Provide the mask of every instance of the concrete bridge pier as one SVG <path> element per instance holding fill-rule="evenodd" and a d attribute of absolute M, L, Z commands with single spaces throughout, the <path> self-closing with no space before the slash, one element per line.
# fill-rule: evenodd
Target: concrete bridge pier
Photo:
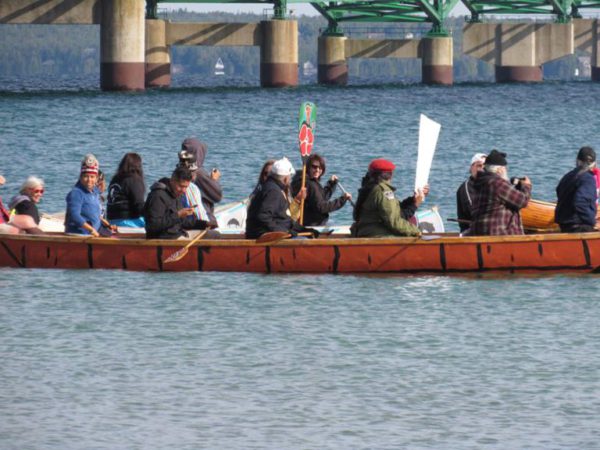
<path fill-rule="evenodd" d="M 323 35 L 318 37 L 318 83 L 326 85 L 346 85 L 348 81 L 348 66 L 346 58 L 345 46 L 347 38 L 343 36 L 337 36 Z"/>
<path fill-rule="evenodd" d="M 101 55 L 100 74 L 101 90 L 143 90 L 145 85 L 145 47 L 145 7 L 144 2 L 137 0 L 103 0 L 102 5 L 101 38 L 100 51 Z"/>
<path fill-rule="evenodd" d="M 260 47 L 260 81 L 262 87 L 285 87 L 298 85 L 298 23 L 294 20 L 275 19 L 261 22 L 262 36 Z"/>
<path fill-rule="evenodd" d="M 596 19 L 573 19 L 573 23 L 575 39 L 575 47 L 578 51 L 586 53 L 590 55 L 591 81 L 600 81 L 600 20 Z"/>
<path fill-rule="evenodd" d="M 163 87 L 169 87 L 171 83 L 171 65 L 169 48 L 167 44 L 166 23 L 164 20 L 146 20 L 145 74 L 145 86 L 150 88 Z"/>
<path fill-rule="evenodd" d="M 543 80 L 542 64 L 574 53 L 574 29 L 571 23 L 564 24 L 554 23 L 539 24 L 525 23 L 473 23 L 465 25 L 463 32 L 463 52 L 467 55 L 495 64 L 496 82 L 539 82 Z"/>
<path fill-rule="evenodd" d="M 419 52 L 422 64 L 422 83 L 426 84 L 449 85 L 453 85 L 453 39 L 450 37 L 425 37 L 421 39 Z"/>

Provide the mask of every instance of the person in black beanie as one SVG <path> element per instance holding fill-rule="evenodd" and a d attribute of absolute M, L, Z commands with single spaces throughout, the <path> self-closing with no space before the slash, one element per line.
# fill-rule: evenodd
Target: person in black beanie
<path fill-rule="evenodd" d="M 555 222 L 559 224 L 562 232 L 587 232 L 594 231 L 596 226 L 597 204 L 597 198 L 596 181 L 592 171 L 596 166 L 596 154 L 593 148 L 586 146 L 579 150 L 576 160 L 576 167 L 563 176 L 556 189 L 558 199 L 555 211 Z"/>
<path fill-rule="evenodd" d="M 508 178 L 506 154 L 493 149 L 486 158 L 483 172 L 479 173 L 474 181 L 475 193 L 475 198 L 473 202 L 472 221 L 469 235 L 514 235 L 523 234 L 523 229 L 519 211 L 527 205 L 531 196 L 531 182 L 528 177 L 521 178 L 516 185 L 510 182 Z"/>

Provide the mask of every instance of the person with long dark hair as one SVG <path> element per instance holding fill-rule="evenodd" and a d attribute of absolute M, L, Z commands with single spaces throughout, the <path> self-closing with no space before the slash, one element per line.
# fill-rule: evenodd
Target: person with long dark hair
<path fill-rule="evenodd" d="M 142 163 L 142 159 L 139 154 L 131 152 L 124 155 L 119 165 L 116 173 L 110 182 L 108 190 L 107 213 L 107 218 L 111 225 L 115 225 L 121 227 L 144 227 L 144 219 L 143 214 L 145 199 L 145 187 Z"/>
<path fill-rule="evenodd" d="M 394 192 L 396 188 L 391 185 L 392 178 L 395 165 L 390 161 L 383 159 L 375 159 L 370 164 L 366 174 L 363 178 L 353 216 L 354 222 L 351 228 L 352 237 L 382 237 L 405 236 L 417 236 L 421 234 L 420 230 L 409 222 L 426 195 L 424 191 L 419 190 L 412 196 L 407 198 L 401 202 L 395 198 Z"/>
<path fill-rule="evenodd" d="M 326 166 L 325 159 L 317 153 L 309 155 L 307 162 L 306 193 L 306 199 L 304 205 L 304 218 L 303 223 L 307 226 L 321 226 L 326 225 L 329 217 L 329 213 L 341 209 L 351 197 L 351 194 L 345 193 L 337 199 L 330 200 L 337 185 L 338 179 L 334 174 L 328 181 L 324 187 L 320 183 L 321 177 L 326 173 Z M 302 181 L 302 174 L 298 172 L 292 182 L 292 191 L 293 195 L 297 195 L 300 190 Z"/>

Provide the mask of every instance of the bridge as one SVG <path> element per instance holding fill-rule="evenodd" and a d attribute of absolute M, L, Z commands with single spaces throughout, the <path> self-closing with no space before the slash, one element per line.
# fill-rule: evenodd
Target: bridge
<path fill-rule="evenodd" d="M 141 90 L 148 87 L 168 87 L 171 81 L 170 47 L 178 45 L 219 46 L 260 46 L 260 80 L 263 87 L 294 86 L 298 84 L 298 24 L 288 13 L 289 4 L 308 3 L 328 21 L 318 41 L 318 83 L 334 85 L 346 84 L 348 80 L 348 60 L 354 58 L 420 58 L 423 84 L 453 84 L 453 39 L 445 24 L 450 14 L 460 6 L 470 13 L 463 30 L 463 53 L 494 65 L 497 82 L 523 81 L 532 82 L 543 80 L 542 64 L 578 52 L 590 54 L 592 80 L 600 82 L 600 22 L 594 18 L 583 18 L 581 13 L 600 7 L 600 0 L 408 0 L 402 1 L 368 0 L 313 1 L 295 0 L 250 1 L 181 0 L 0 0 L 0 24 L 100 24 L 100 77 L 102 90 Z M 257 3 L 273 8 L 272 18 L 256 23 L 180 23 L 161 19 L 158 14 L 158 6 L 170 3 Z M 344 30 L 346 24 L 370 22 L 429 24 L 429 30 L 422 38 L 390 39 L 360 39 L 347 37 Z M 543 17 L 545 22 L 533 22 L 526 16 Z"/>

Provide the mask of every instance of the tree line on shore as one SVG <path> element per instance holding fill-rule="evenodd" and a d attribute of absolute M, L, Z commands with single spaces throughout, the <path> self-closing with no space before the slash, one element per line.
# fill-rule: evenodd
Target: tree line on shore
<path fill-rule="evenodd" d="M 99 74 L 100 61 L 100 26 L 80 25 L 0 25 L 0 76 L 13 77 L 50 75 L 54 76 Z M 223 62 L 225 75 L 242 78 L 258 78 L 260 72 L 259 49 L 254 47 L 193 47 L 177 46 L 170 49 L 174 76 L 182 73 L 213 77 L 215 63 L 220 58 Z M 376 79 L 382 81 L 419 82 L 421 74 L 421 62 L 416 59 L 354 59 L 349 62 L 349 79 Z M 494 81 L 494 66 L 462 54 L 462 30 L 465 18 L 450 18 L 446 26 L 451 30 L 454 41 L 454 81 Z M 343 30 L 348 37 L 394 38 L 421 37 L 429 30 L 431 24 L 383 23 L 367 24 L 345 24 Z M 323 17 L 304 16 L 296 17 L 299 23 L 299 58 L 302 80 L 302 64 L 308 62 L 317 67 L 317 38 L 328 24 Z M 208 13 L 197 13 L 183 10 L 169 12 L 165 18 L 172 21 L 195 22 L 256 22 L 264 19 L 264 15 L 214 12 Z M 571 80 L 578 65 L 577 57 L 573 55 L 544 65 L 544 75 L 546 79 Z"/>

